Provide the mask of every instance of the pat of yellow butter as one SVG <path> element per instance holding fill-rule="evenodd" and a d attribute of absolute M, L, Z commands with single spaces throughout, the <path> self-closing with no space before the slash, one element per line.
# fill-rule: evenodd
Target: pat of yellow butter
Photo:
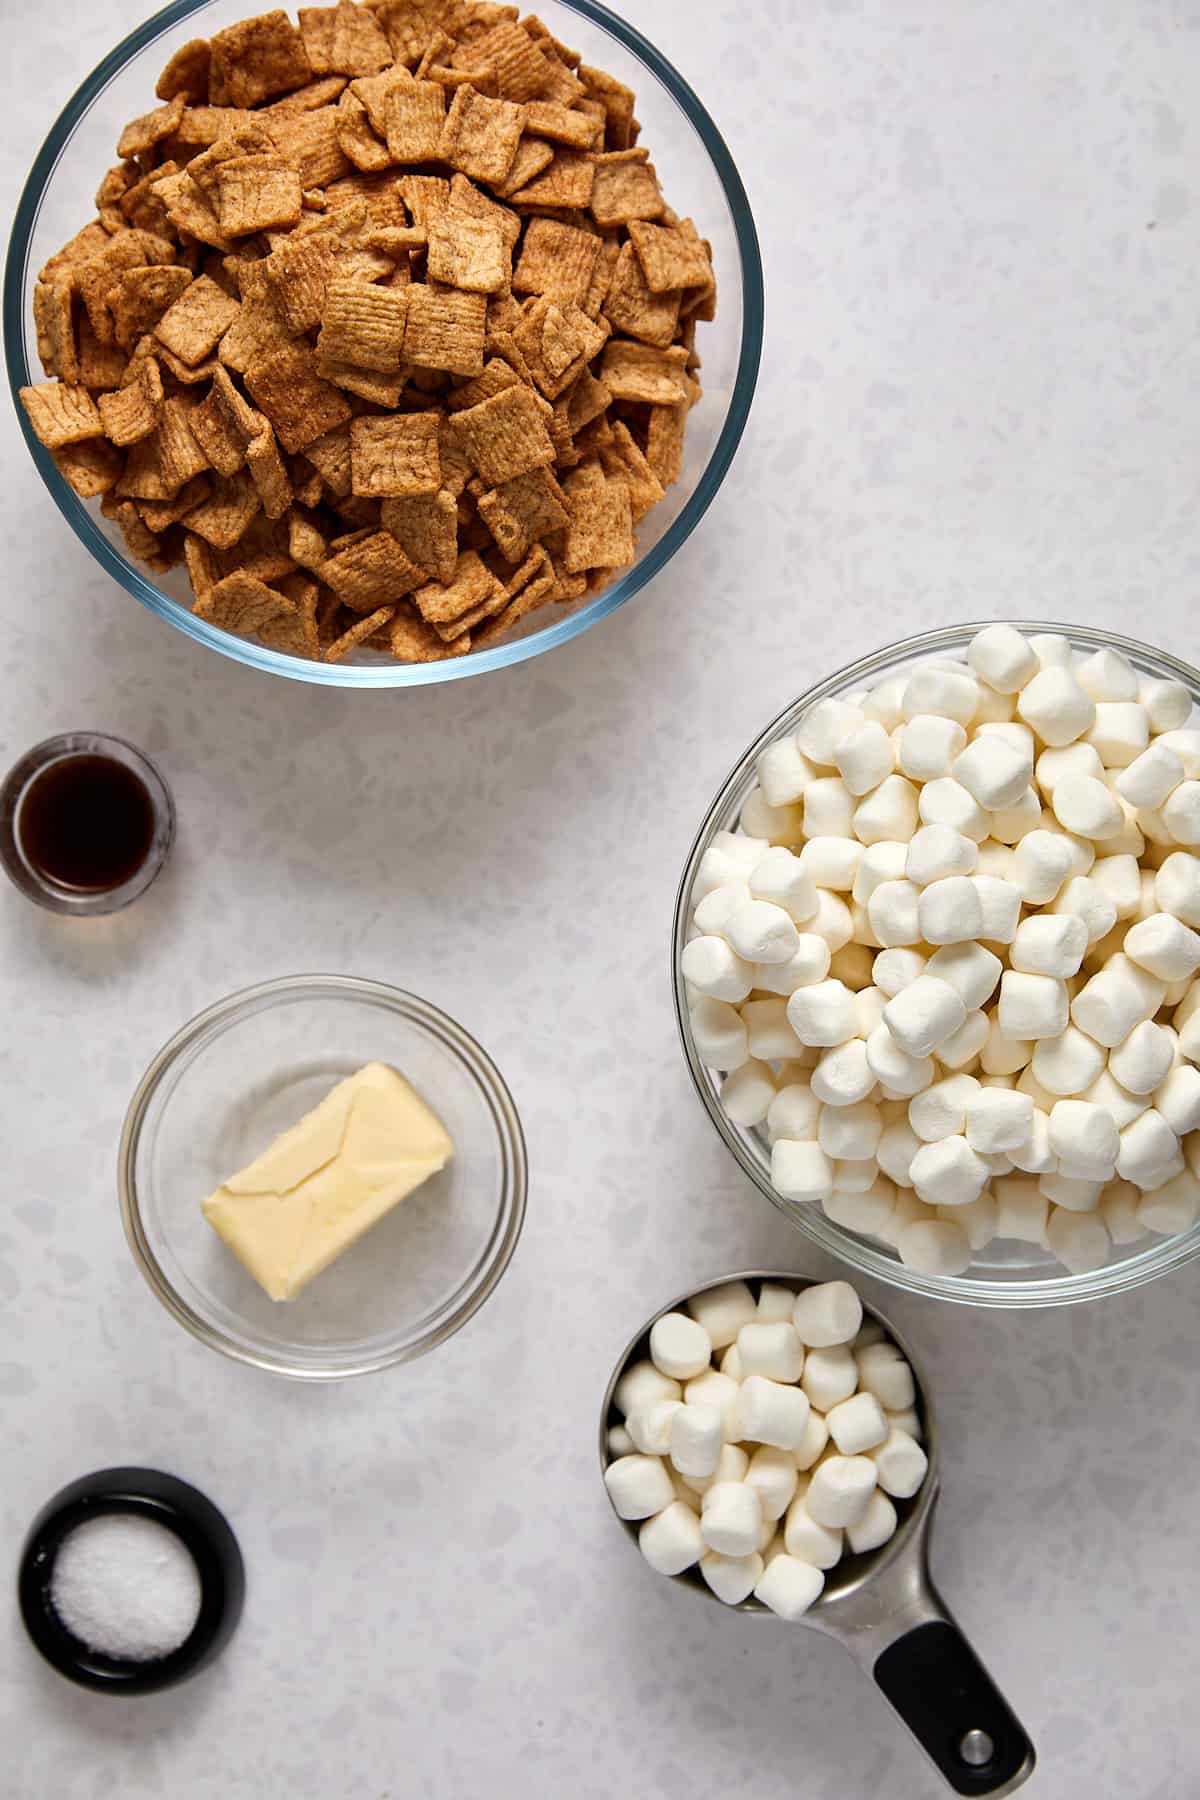
<path fill-rule="evenodd" d="M 453 1142 L 437 1117 L 398 1073 L 381 1063 L 370 1063 L 334 1087 L 319 1105 L 201 1204 L 204 1217 L 273 1300 L 289 1300 L 423 1182 L 444 1167 L 453 1154 Z"/>

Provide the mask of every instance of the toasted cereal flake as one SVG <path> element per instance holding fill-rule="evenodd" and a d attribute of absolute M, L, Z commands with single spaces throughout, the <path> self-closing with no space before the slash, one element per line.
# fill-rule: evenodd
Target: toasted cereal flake
<path fill-rule="evenodd" d="M 551 164 L 554 157 L 554 146 L 547 141 L 524 134 L 520 139 L 515 157 L 508 173 L 502 182 L 495 184 L 498 192 L 506 197 L 523 188 Z"/>
<path fill-rule="evenodd" d="M 364 106 L 372 130 L 378 138 L 386 140 L 390 97 L 395 88 L 404 86 L 410 78 L 407 70 L 390 68 L 383 72 L 368 78 L 356 79 L 352 84 L 351 92 Z"/>
<path fill-rule="evenodd" d="M 455 636 L 457 632 L 445 628 L 458 626 L 465 630 L 480 617 L 487 616 L 481 609 L 489 607 L 497 611 L 506 601 L 503 588 L 475 551 L 469 549 L 458 556 L 451 583 L 431 582 L 419 588 L 413 596 L 414 602 L 422 617 L 444 636 Z"/>
<path fill-rule="evenodd" d="M 290 344 L 291 339 L 277 313 L 271 308 L 259 302 L 243 301 L 241 313 L 228 328 L 218 345 L 217 356 L 221 364 L 243 376 L 254 361 Z"/>
<path fill-rule="evenodd" d="M 585 368 L 566 397 L 569 426 L 572 432 L 582 431 L 591 421 L 601 415 L 611 403 L 612 396 L 607 387 Z"/>
<path fill-rule="evenodd" d="M 19 389 L 19 396 L 36 436 L 47 448 L 56 448 L 103 435 L 103 423 L 96 405 L 86 388 L 51 382 Z"/>
<path fill-rule="evenodd" d="M 387 145 L 372 131 L 365 106 L 351 89 L 347 89 L 338 104 L 337 136 L 339 144 L 347 158 L 357 170 L 364 172 L 378 172 L 390 168 L 393 159 Z"/>
<path fill-rule="evenodd" d="M 58 375 L 67 382 L 78 383 L 78 371 L 73 320 L 73 289 L 69 278 L 61 277 L 49 282 L 38 282 L 35 286 L 32 305 L 39 358 L 46 376 Z"/>
<path fill-rule="evenodd" d="M 116 522 L 121 531 L 130 555 L 156 569 L 170 567 L 170 559 L 163 556 L 160 539 L 141 519 L 133 501 L 113 501 L 112 495 L 108 493 L 101 502 L 102 511 Z"/>
<path fill-rule="evenodd" d="M 520 378 L 514 368 L 507 362 L 494 355 L 488 359 L 480 376 L 453 386 L 445 398 L 448 409 L 453 412 L 475 405 L 508 387 L 516 385 Z"/>
<path fill-rule="evenodd" d="M 194 597 L 198 597 L 208 592 L 221 576 L 215 551 L 209 543 L 189 530 L 184 532 L 184 560 Z"/>
<path fill-rule="evenodd" d="M 437 161 L 439 156 L 441 136 L 445 119 L 445 90 L 436 83 L 416 80 L 406 71 L 397 71 L 397 78 L 387 93 L 384 132 L 391 157 L 398 163 Z"/>
<path fill-rule="evenodd" d="M 593 149 L 600 129 L 594 116 L 556 102 L 532 99 L 525 106 L 525 132 L 579 149 Z"/>
<path fill-rule="evenodd" d="M 337 497 L 348 496 L 351 490 L 351 468 L 349 424 L 344 423 L 305 446 L 306 458 L 318 471 L 331 492 Z"/>
<path fill-rule="evenodd" d="M 58 252 L 45 263 L 39 272 L 37 278 L 39 282 L 47 282 L 76 270 L 102 253 L 111 244 L 111 236 L 97 221 L 93 221 L 79 232 Z"/>
<path fill-rule="evenodd" d="M 324 8 L 302 8 L 298 10 L 299 29 L 311 68 L 318 74 L 336 73 L 348 76 L 367 76 L 386 68 L 393 59 L 388 41 L 372 13 L 365 7 L 344 0 L 339 6 Z"/>
<path fill-rule="evenodd" d="M 606 118 L 606 135 L 608 147 L 615 150 L 630 148 L 634 137 L 633 129 L 635 96 L 633 90 L 605 71 L 580 63 L 577 72 L 588 96 L 602 102 Z"/>
<path fill-rule="evenodd" d="M 446 370 L 466 377 L 482 373 L 487 300 L 482 295 L 457 291 L 437 292 L 426 286 L 414 284 L 407 289 L 408 300 L 403 352 L 404 359 L 423 368 Z"/>
<path fill-rule="evenodd" d="M 531 612 L 555 598 L 556 578 L 552 562 L 542 546 L 537 545 L 505 585 L 506 596 L 511 596 L 502 610 L 475 632 L 473 641 L 475 648 L 482 649 L 509 630 Z"/>
<path fill-rule="evenodd" d="M 382 289 L 363 281 L 333 279 L 325 289 L 318 352 L 324 358 L 386 373 L 399 370 L 405 329 L 408 290 Z"/>
<path fill-rule="evenodd" d="M 100 389 L 114 389 L 120 386 L 126 369 L 126 354 L 112 342 L 101 343 L 92 329 L 89 319 L 85 317 L 80 320 L 78 335 L 78 384 L 93 391 Z"/>
<path fill-rule="evenodd" d="M 444 123 L 439 152 L 440 158 L 470 177 L 493 184 L 503 180 L 511 168 L 523 127 L 523 115 L 520 106 L 504 100 L 493 100 L 479 94 L 470 83 L 457 89 Z"/>
<path fill-rule="evenodd" d="M 271 427 L 264 422 L 263 431 L 246 447 L 246 463 L 268 519 L 275 520 L 283 516 L 291 504 L 293 496 L 292 486 Z"/>
<path fill-rule="evenodd" d="M 297 224 L 301 216 L 302 196 L 300 177 L 296 169 L 278 153 L 235 157 L 221 164 L 217 174 L 216 210 L 220 230 L 231 239 L 270 228 Z"/>
<path fill-rule="evenodd" d="M 579 308 L 570 306 L 563 308 L 543 297 L 531 304 L 513 334 L 515 342 L 536 385 L 548 399 L 554 400 L 578 379 L 586 365 L 598 355 L 609 335 L 608 323 L 598 324 Z"/>
<path fill-rule="evenodd" d="M 140 500 L 134 503 L 143 522 L 156 536 L 164 533 L 170 525 L 176 523 L 212 494 L 212 481 L 208 475 L 201 473 L 190 478 L 172 499 L 161 501 Z"/>
<path fill-rule="evenodd" d="M 323 658 L 326 662 L 335 663 L 343 661 L 352 650 L 386 626 L 394 614 L 394 606 L 384 605 L 375 610 L 368 616 L 359 620 L 324 649 Z"/>
<path fill-rule="evenodd" d="M 168 159 L 132 185 L 120 198 L 118 209 L 121 224 L 150 231 L 156 235 L 168 237 L 172 230 L 165 203 L 157 191 L 157 184 L 165 177 L 179 172 L 177 163 Z"/>
<path fill-rule="evenodd" d="M 301 512 L 294 507 L 288 515 L 288 551 L 293 561 L 303 568 L 316 570 L 325 559 L 327 552 L 326 540 L 316 525 Z"/>
<path fill-rule="evenodd" d="M 503 555 L 511 562 L 519 563 L 537 540 L 566 526 L 568 519 L 563 492 L 549 469 L 541 468 L 503 483 L 498 489 L 480 494 L 477 503 L 479 515 L 484 520 Z"/>
<path fill-rule="evenodd" d="M 507 288 L 511 271 L 511 259 L 497 222 L 448 208 L 441 215 L 431 221 L 428 228 L 428 278 L 459 289 L 487 294 Z"/>
<path fill-rule="evenodd" d="M 118 157 L 130 158 L 143 154 L 176 130 L 182 118 L 187 103 L 185 94 L 179 93 L 166 104 L 128 123 L 121 133 L 117 146 Z"/>
<path fill-rule="evenodd" d="M 682 452 L 688 406 L 685 401 L 674 405 L 653 405 L 650 409 L 647 431 L 646 460 L 664 488 L 679 480 L 682 466 Z"/>
<path fill-rule="evenodd" d="M 603 311 L 616 331 L 658 347 L 670 346 L 676 336 L 680 301 L 680 289 L 656 294 L 649 288 L 640 262 L 631 244 L 626 242 L 621 248 L 610 288 L 604 300 Z"/>
<path fill-rule="evenodd" d="M 325 209 L 321 191 L 328 184 L 349 174 L 353 166 L 342 148 L 338 133 L 338 116 L 335 108 L 325 107 L 316 111 L 279 114 L 269 122 L 269 136 L 274 149 L 295 167 L 301 183 L 303 206 L 319 211 Z"/>
<path fill-rule="evenodd" d="M 207 147 L 229 133 L 254 122 L 253 115 L 245 109 L 220 106 L 201 105 L 189 107 L 172 139 L 172 149 L 188 154 Z"/>
<path fill-rule="evenodd" d="M 309 577 L 296 573 L 278 578 L 277 590 L 292 604 L 293 612 L 278 614 L 258 626 L 258 637 L 264 645 L 279 652 L 317 661 L 322 655 L 316 619 L 319 596 L 319 585 Z"/>
<path fill-rule="evenodd" d="M 399 605 L 387 629 L 390 652 L 400 662 L 423 663 L 440 660 L 466 653 L 471 644 L 470 633 L 464 633 L 450 644 L 445 643 L 434 629 L 426 623 L 409 603 Z"/>
<path fill-rule="evenodd" d="M 585 209 L 588 205 L 592 194 L 595 173 L 594 160 L 589 152 L 568 148 L 556 150 L 549 165 L 532 180 L 528 180 L 519 190 L 509 187 L 508 192 L 514 206 L 569 208 Z"/>
<path fill-rule="evenodd" d="M 613 339 L 606 345 L 599 373 L 603 381 L 615 398 L 656 405 L 672 405 L 687 397 L 684 380 L 687 352 L 680 345 L 664 349 L 622 339 Z"/>
<path fill-rule="evenodd" d="M 643 269 L 648 285 L 653 292 L 660 293 L 673 289 L 691 287 L 706 289 L 713 283 L 711 264 L 690 220 L 667 226 L 632 219 L 628 224 L 629 235 Z"/>
<path fill-rule="evenodd" d="M 233 299 L 206 275 L 200 275 L 160 317 L 154 328 L 154 336 L 187 365 L 194 366 L 210 355 L 228 327 L 241 311 L 240 302 Z"/>
<path fill-rule="evenodd" d="M 260 510 L 260 498 L 247 470 L 242 470 L 230 478 L 216 476 L 211 496 L 187 516 L 187 528 L 218 550 L 230 550 L 240 541 L 251 521 Z"/>
<path fill-rule="evenodd" d="M 554 448 L 548 432 L 542 408 L 530 389 L 519 384 L 455 415 L 454 432 L 465 453 L 485 484 L 491 487 L 555 461 Z"/>
<path fill-rule="evenodd" d="M 412 215 L 415 226 L 427 230 L 431 220 L 445 210 L 450 201 L 450 181 L 443 177 L 406 174 L 398 178 L 397 186 L 404 203 Z"/>
<path fill-rule="evenodd" d="M 268 583 L 275 583 L 282 577 L 295 572 L 295 566 L 287 552 L 287 530 L 284 520 L 271 521 L 260 511 L 253 516 L 238 542 L 219 553 L 223 573 L 243 572 Z"/>
<path fill-rule="evenodd" d="M 337 101 L 347 86 L 347 77 L 327 75 L 316 78 L 312 81 L 272 102 L 262 110 L 264 114 L 278 117 L 329 108 Z"/>
<path fill-rule="evenodd" d="M 163 70 L 157 82 L 155 92 L 160 99 L 168 101 L 181 94 L 191 106 L 207 100 L 211 54 L 209 42 L 204 39 L 192 39 L 174 53 Z"/>
<path fill-rule="evenodd" d="M 397 408 L 408 379 L 407 371 L 402 369 L 391 376 L 346 363 L 332 362 L 318 355 L 318 372 L 334 385 L 393 412 Z"/>
<path fill-rule="evenodd" d="M 175 229 L 218 249 L 227 251 L 232 248 L 232 241 L 222 230 L 209 199 L 185 169 L 166 177 L 155 179 L 152 183 L 153 190 L 165 206 L 168 219 Z"/>
<path fill-rule="evenodd" d="M 337 267 L 337 238 L 335 232 L 322 229 L 290 237 L 275 251 L 255 265 L 265 301 L 283 322 L 288 332 L 297 335 L 313 330 L 321 321 L 329 284 L 334 280 Z"/>
<path fill-rule="evenodd" d="M 519 238 L 522 225 L 521 219 L 510 207 L 501 204 L 487 195 L 466 176 L 458 173 L 451 178 L 448 203 L 452 210 L 490 220 L 497 225 L 506 249 L 511 252 Z"/>
<path fill-rule="evenodd" d="M 256 404 L 271 422 L 284 449 L 292 455 L 348 419 L 352 410 L 338 389 L 318 375 L 314 353 L 301 344 L 287 344 L 254 360 L 245 373 L 245 382 Z"/>
<path fill-rule="evenodd" d="M 115 486 L 123 467 L 123 458 L 113 446 L 101 439 L 90 439 L 53 450 L 52 455 L 57 467 L 72 488 L 81 498 L 90 499 L 107 493 Z"/>
<path fill-rule="evenodd" d="M 546 58 L 541 49 L 516 21 L 502 20 L 480 34 L 458 44 L 452 56 L 452 67 L 469 71 L 486 69 L 494 71 L 498 91 L 506 100 L 520 102 L 536 98 L 547 93 L 553 85 Z"/>
<path fill-rule="evenodd" d="M 195 616 L 223 629 L 241 635 L 254 634 L 273 620 L 294 610 L 293 605 L 286 597 L 260 580 L 241 571 L 225 576 L 195 598 L 192 610 Z"/>
<path fill-rule="evenodd" d="M 151 357 L 142 362 L 139 378 L 117 392 L 100 394 L 97 403 L 106 438 L 115 446 L 126 447 L 149 435 L 157 427 L 158 409 L 163 399 L 163 389 L 158 366 Z"/>
<path fill-rule="evenodd" d="M 431 411 L 384 417 L 363 417 L 353 420 L 350 427 L 352 492 L 357 495 L 382 497 L 436 494 L 441 483 L 438 449 L 438 413 Z"/>
<path fill-rule="evenodd" d="M 423 580 L 422 572 L 407 556 L 395 538 L 388 531 L 380 530 L 367 535 L 330 556 L 317 572 L 321 581 L 335 591 L 344 605 L 361 614 L 389 601 L 396 601 L 414 590 Z"/>
<path fill-rule="evenodd" d="M 615 419 L 612 425 L 613 449 L 601 451 L 601 459 L 606 475 L 624 480 L 630 491 L 633 521 L 635 525 L 657 504 L 665 497 L 665 489 L 625 423 Z"/>
<path fill-rule="evenodd" d="M 123 271 L 137 266 L 174 263 L 174 247 L 164 239 L 140 230 L 122 230 L 110 236 L 106 249 L 76 268 L 75 277 L 77 291 L 84 304 L 93 330 L 101 343 L 110 344 L 115 341 L 113 320 L 108 304 L 108 295 Z"/>
<path fill-rule="evenodd" d="M 453 578 L 457 557 L 457 506 L 453 495 L 444 488 L 435 493 L 385 499 L 381 508 L 381 523 L 396 539 L 409 559 L 429 578 L 442 583 L 449 583 Z"/>
<path fill-rule="evenodd" d="M 556 220 L 535 217 L 528 223 L 512 282 L 513 291 L 546 295 L 561 306 L 582 305 L 587 296 L 601 241 L 598 237 Z"/>
<path fill-rule="evenodd" d="M 278 10 L 234 24 L 212 37 L 209 94 L 210 103 L 251 109 L 276 95 L 305 85 L 313 74 L 298 30 L 291 24 L 283 10 Z"/>
<path fill-rule="evenodd" d="M 586 465 L 567 477 L 564 487 L 569 520 L 563 561 L 568 573 L 623 566 L 634 560 L 630 488 L 622 481 L 585 477 Z"/>

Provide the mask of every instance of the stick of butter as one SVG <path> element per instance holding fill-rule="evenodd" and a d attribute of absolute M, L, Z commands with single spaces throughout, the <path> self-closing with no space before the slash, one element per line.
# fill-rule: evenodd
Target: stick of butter
<path fill-rule="evenodd" d="M 454 1144 L 439 1120 L 401 1076 L 381 1063 L 370 1063 L 336 1085 L 319 1105 L 201 1204 L 204 1217 L 273 1300 L 289 1300 L 404 1198 L 448 1163 Z"/>

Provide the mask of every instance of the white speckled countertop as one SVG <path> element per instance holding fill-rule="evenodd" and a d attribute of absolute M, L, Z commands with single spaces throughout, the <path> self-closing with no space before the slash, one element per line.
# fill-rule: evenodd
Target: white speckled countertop
<path fill-rule="evenodd" d="M 1196 660 L 1200 443 L 1196 154 L 1200 15 L 1164 0 L 813 0 L 623 1 L 709 104 L 747 181 L 763 242 L 769 301 L 763 376 L 744 446 L 702 529 L 635 604 L 561 651 L 479 682 L 360 696 L 272 681 L 201 650 L 142 612 L 91 565 L 45 494 L 10 415 L 0 425 L 7 626 L 0 749 L 6 761 L 50 731 L 90 724 L 132 737 L 159 759 L 178 800 L 181 834 L 169 871 L 135 915 L 94 931 L 70 930 L 2 890 L 4 1207 L 0 1222 L 0 1562 L 10 1583 L 27 1520 L 57 1486 L 93 1466 L 143 1460 L 193 1479 L 230 1513 L 247 1556 L 245 1622 L 220 1665 L 178 1692 L 122 1705 L 68 1689 L 27 1647 L 11 1597 L 0 1621 L 0 1790 L 7 1800 L 83 1797 L 338 1800 L 713 1797 L 932 1796 L 940 1790 L 900 1729 L 835 1646 L 685 1604 L 620 1542 L 595 1470 L 595 1407 L 615 1353 L 645 1315 L 680 1287 L 738 1265 L 818 1266 L 802 1241 L 735 1172 L 687 1084 L 669 1005 L 666 943 L 677 872 L 704 803 L 758 726 L 814 678 L 887 639 L 953 619 L 1031 613 L 1128 628 Z M 526 1235 L 500 1291 L 462 1334 L 422 1363 L 330 1392 L 257 1377 L 192 1343 L 161 1311 L 129 1261 L 116 1209 L 113 1160 L 125 1100 L 151 1054 L 187 1014 L 243 982 L 316 966 L 381 976 L 429 995 L 475 1031 L 504 1068 L 524 1117 L 533 1171 Z M 1200 1607 L 1195 1272 L 1187 1271 L 1105 1306 L 1012 1317 L 885 1299 L 939 1377 L 946 1478 L 933 1562 L 944 1591 L 1039 1746 L 1038 1796 L 1178 1800 L 1196 1787 L 1195 1673 Z M 27 9 L 5 52 L 0 180 L 5 216 L 54 111 L 135 18 L 136 0 L 91 0 L 89 7 Z"/>

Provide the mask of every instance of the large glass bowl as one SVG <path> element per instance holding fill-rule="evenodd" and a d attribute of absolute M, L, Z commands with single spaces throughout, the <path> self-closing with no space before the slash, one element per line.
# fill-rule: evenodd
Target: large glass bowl
<path fill-rule="evenodd" d="M 680 956 L 689 937 L 689 898 L 700 860 L 718 830 L 734 830 L 743 804 L 756 780 L 756 758 L 775 740 L 794 733 L 802 717 L 818 700 L 847 694 L 930 658 L 961 658 L 972 636 L 989 620 L 943 628 L 901 641 L 849 665 L 808 690 L 771 722 L 738 760 L 709 808 L 688 857 L 677 895 L 672 942 L 673 991 L 683 1051 L 696 1089 L 716 1129 L 741 1167 L 767 1198 L 804 1233 L 854 1267 L 895 1286 L 932 1297 L 981 1306 L 1026 1308 L 1075 1303 L 1137 1287 L 1200 1256 L 1200 1224 L 1172 1238 L 1149 1238 L 1126 1250 L 1115 1246 L 1107 1266 L 1087 1274 L 1069 1275 L 1047 1249 L 1008 1240 L 996 1240 L 976 1254 L 969 1273 L 957 1277 L 926 1275 L 905 1266 L 894 1251 L 828 1220 L 819 1206 L 795 1204 L 776 1193 L 770 1179 L 770 1150 L 764 1131 L 736 1126 L 720 1106 L 719 1077 L 702 1063 L 692 1038 Z M 1200 706 L 1200 672 L 1167 653 L 1109 632 L 1054 622 L 1012 621 L 1021 631 L 1062 633 L 1082 652 L 1109 647 L 1121 652 L 1143 673 L 1184 683 Z"/>
<path fill-rule="evenodd" d="M 545 0 L 532 7 L 554 35 L 635 90 L 643 143 L 649 147 L 667 197 L 711 242 L 718 292 L 717 317 L 697 330 L 704 396 L 689 416 L 681 477 L 636 529 L 636 559 L 604 592 L 588 601 L 536 610 L 524 631 L 494 648 L 427 664 L 401 664 L 367 651 L 352 663 L 323 664 L 277 652 L 227 633 L 192 615 L 187 577 L 180 568 L 158 578 L 128 555 L 118 527 L 74 493 L 32 431 L 16 396 L 19 387 L 43 380 L 33 327 L 32 294 L 38 270 L 94 213 L 92 195 L 115 156 L 115 142 L 124 124 L 153 107 L 157 75 L 175 50 L 195 36 L 208 36 L 262 9 L 255 0 L 176 0 L 137 28 L 110 53 L 67 103 L 39 151 L 17 207 L 5 270 L 4 331 L 8 374 L 19 420 L 38 470 L 66 521 L 103 569 L 149 610 L 220 654 L 270 673 L 322 684 L 364 688 L 397 687 L 452 680 L 504 667 L 565 643 L 633 597 L 664 567 L 699 522 L 724 478 L 747 419 L 760 359 L 763 318 L 762 266 L 754 224 L 742 181 L 712 118 L 683 78 L 637 30 L 593 0 Z"/>
<path fill-rule="evenodd" d="M 510 1093 L 490 1057 L 464 1029 L 425 1000 L 369 979 L 314 975 L 268 981 L 218 1002 L 183 1027 L 156 1056 L 129 1103 L 119 1151 L 119 1193 L 126 1236 L 142 1274 L 175 1320 L 213 1349 L 268 1372 L 319 1380 L 362 1374 L 421 1356 L 461 1328 L 491 1294 L 508 1266 L 523 1225 L 527 1177 L 523 1132 Z M 452 1160 L 382 1219 L 291 1301 L 271 1301 L 201 1215 L 201 1201 L 321 1101 L 335 1084 L 372 1060 L 393 1066 L 435 1111 L 455 1144 Z"/>

